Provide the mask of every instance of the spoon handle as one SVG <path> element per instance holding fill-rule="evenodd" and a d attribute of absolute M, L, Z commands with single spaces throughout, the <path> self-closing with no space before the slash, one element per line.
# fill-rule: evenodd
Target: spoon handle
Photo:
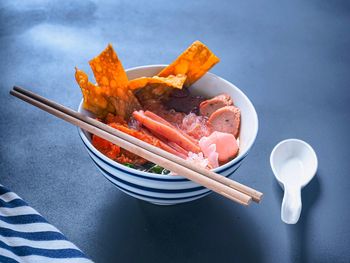
<path fill-rule="evenodd" d="M 296 187 L 284 186 L 284 195 L 282 203 L 281 212 L 281 217 L 282 221 L 288 224 L 296 224 L 299 219 L 301 212 L 302 208 L 301 195 L 301 189 L 300 187 Z"/>

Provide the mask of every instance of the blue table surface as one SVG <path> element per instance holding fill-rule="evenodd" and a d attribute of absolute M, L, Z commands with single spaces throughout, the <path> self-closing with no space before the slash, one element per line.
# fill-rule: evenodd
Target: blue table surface
<path fill-rule="evenodd" d="M 0 2 L 0 68 L 1 72 L 0 121 L 0 182 L 20 195 L 97 262 L 350 262 L 350 213 L 348 192 L 350 188 L 350 89 L 350 1 L 111 1 L 25 1 L 15 0 Z M 10 96 L 8 92 L 15 83 L 76 109 L 82 96 L 74 78 L 74 66 L 90 72 L 88 60 L 96 55 L 110 42 L 114 45 L 125 68 L 149 64 L 169 63 L 192 42 L 198 39 L 207 44 L 222 60 L 211 71 L 238 85 L 251 99 L 259 114 L 260 128 L 256 143 L 235 177 L 239 181 L 261 190 L 265 195 L 263 203 L 245 208 L 214 194 L 194 202 L 170 207 L 158 207 L 132 198 L 119 191 L 100 174 L 89 158 L 78 136 L 76 128 Z M 300 221 L 295 225 L 285 225 L 280 219 L 281 190 L 275 181 L 269 163 L 269 154 L 279 140 L 295 137 L 305 140 L 315 148 L 319 159 L 319 167 L 316 178 L 302 191 L 303 209 Z"/>

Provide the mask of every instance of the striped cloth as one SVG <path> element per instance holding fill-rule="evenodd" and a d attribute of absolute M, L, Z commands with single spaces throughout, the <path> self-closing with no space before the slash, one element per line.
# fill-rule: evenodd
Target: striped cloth
<path fill-rule="evenodd" d="M 87 257 L 56 228 L 47 222 L 37 211 L 32 208 L 17 195 L 0 184 L 0 262 L 5 263 L 23 262 L 36 263 L 57 263 L 63 262 L 70 263 L 93 263 Z"/>

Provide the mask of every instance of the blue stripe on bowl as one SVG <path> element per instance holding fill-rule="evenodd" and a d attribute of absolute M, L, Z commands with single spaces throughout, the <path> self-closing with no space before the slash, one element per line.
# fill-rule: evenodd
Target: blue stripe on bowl
<path fill-rule="evenodd" d="M 101 166 L 92 158 L 92 159 L 98 168 L 101 170 L 106 174 L 112 178 L 122 183 L 131 187 L 146 191 L 157 193 L 166 193 L 175 194 L 188 193 L 205 189 L 205 188 L 201 186 L 197 187 L 190 188 L 184 189 L 160 189 L 148 187 L 143 186 L 131 183 L 120 178 L 107 171 L 106 169 Z"/>
<path fill-rule="evenodd" d="M 201 186 L 187 188 L 181 189 L 165 189 L 143 186 L 127 181 L 118 177 L 109 171 L 105 170 L 107 169 L 103 167 L 91 156 L 90 157 L 97 167 L 99 168 L 109 176 L 116 180 L 120 181 L 122 183 L 131 187 L 146 191 L 149 191 L 157 193 L 172 193 L 170 194 L 176 193 L 174 194 L 183 193 L 187 193 L 195 191 L 199 191 L 205 189 L 205 187 Z M 231 167 L 232 171 L 225 176 L 227 177 L 229 176 L 237 170 L 240 165 L 239 163 L 236 167 Z M 124 170 L 120 170 L 116 169 L 119 173 L 124 173 Z M 97 155 L 93 155 L 94 157 Z"/>
<path fill-rule="evenodd" d="M 151 199 L 155 201 L 155 202 L 160 201 L 170 201 L 185 200 L 194 198 L 198 197 L 198 198 L 208 194 L 212 191 L 208 190 L 208 191 L 203 193 L 190 196 L 182 197 L 156 197 L 148 195 L 137 193 L 132 191 L 128 189 L 126 189 L 121 186 L 117 184 L 111 180 L 110 179 L 108 175 L 106 175 L 105 178 L 122 191 L 127 192 L 125 193 L 131 194 L 135 196 L 139 196 L 142 199 L 141 197 L 143 197 Z M 101 172 L 103 173 L 102 170 Z"/>
<path fill-rule="evenodd" d="M 199 198 L 208 194 L 212 192 L 213 191 L 209 190 L 206 192 L 189 196 L 183 197 L 156 197 L 154 196 L 137 193 L 131 190 L 125 188 L 119 185 L 112 180 L 114 180 L 118 182 L 123 183 L 124 181 L 112 175 L 108 172 L 106 171 L 102 168 L 94 161 L 95 164 L 105 177 L 105 178 L 113 184 L 119 189 L 124 192 L 128 194 L 130 194 L 141 199 L 147 198 L 152 200 L 148 200 L 146 201 L 157 202 L 161 201 L 164 204 L 162 201 L 175 201 L 180 200 L 178 201 L 183 201 L 195 198 L 196 200 L 197 196 Z M 240 167 L 238 167 L 232 172 L 234 172 Z"/>
<path fill-rule="evenodd" d="M 141 178 L 149 180 L 157 181 L 172 182 L 184 182 L 189 181 L 188 179 L 184 178 L 174 178 L 170 179 L 164 178 L 159 178 L 149 177 L 134 173 L 132 173 L 126 170 L 122 170 L 116 166 L 114 166 L 103 159 L 101 158 L 93 152 L 83 140 L 82 140 L 88 151 L 95 156 L 100 160 L 109 166 L 113 167 L 113 168 L 128 174 L 132 176 Z"/>
<path fill-rule="evenodd" d="M 230 166 L 226 167 L 222 169 L 221 170 L 219 166 L 215 172 L 221 174 L 219 173 L 224 172 L 228 170 L 237 165 L 239 166 L 243 160 L 244 160 L 247 155 L 247 154 L 243 156 L 238 160 L 238 161 L 234 163 Z"/>
<path fill-rule="evenodd" d="M 107 165 L 119 171 L 135 177 L 143 178 L 144 179 L 156 181 L 171 182 L 186 182 L 191 181 L 185 178 L 176 178 L 172 179 L 162 178 L 157 178 L 149 177 L 134 173 L 132 173 L 128 171 L 112 165 L 101 158 L 97 155 L 87 146 L 83 140 L 82 140 L 88 151 L 90 153 L 98 159 Z M 247 155 L 247 154 L 243 156 L 242 156 L 240 160 L 232 165 L 232 166 L 227 167 L 218 171 L 218 173 L 227 171 L 228 170 L 235 166 L 239 166 L 244 159 Z M 226 177 L 233 173 L 233 172 L 225 176 Z"/>
<path fill-rule="evenodd" d="M 160 189 L 142 186 L 136 183 L 131 183 L 120 178 L 116 175 L 113 175 L 113 172 L 117 173 L 119 172 L 132 177 L 144 180 L 155 181 L 172 184 L 172 182 L 192 182 L 185 178 L 167 179 L 169 178 L 158 178 L 150 177 L 131 172 L 126 169 L 119 168 L 106 160 L 102 158 L 89 148 L 85 141 L 81 138 L 88 151 L 90 157 L 98 168 L 106 178 L 108 180 L 119 189 L 127 194 L 142 200 L 158 204 L 168 205 L 190 201 L 203 197 L 213 191 L 209 190 L 198 194 L 198 192 L 207 189 L 201 186 L 183 189 Z M 223 176 L 228 177 L 236 171 L 247 154 L 245 154 L 235 163 L 216 172 L 221 173 Z M 186 194 L 189 196 L 181 197 L 165 197 L 153 196 L 152 193 L 160 195 L 177 195 Z M 197 193 L 190 196 L 191 192 Z M 105 169 L 113 169 L 111 172 Z M 127 188 L 123 187 L 124 185 L 128 186 Z M 151 194 L 145 194 L 144 192 L 147 192 Z M 136 191 L 144 191 L 140 193 Z M 224 175 L 226 171 L 228 174 Z"/>

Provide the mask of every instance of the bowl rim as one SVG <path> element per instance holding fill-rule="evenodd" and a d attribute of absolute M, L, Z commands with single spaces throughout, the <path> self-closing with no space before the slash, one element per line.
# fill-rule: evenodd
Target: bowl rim
<path fill-rule="evenodd" d="M 109 158 L 104 155 L 94 147 L 83 131 L 79 126 L 78 129 L 78 133 L 83 141 L 85 146 L 89 147 L 90 150 L 100 158 L 112 166 L 116 167 L 122 170 L 126 170 L 127 172 L 144 176 L 155 179 L 160 179 L 177 180 L 181 178 L 187 179 L 179 174 L 178 176 L 170 175 L 156 174 L 137 170 L 133 168 L 128 167 L 117 162 Z M 249 143 L 246 150 L 244 152 L 240 153 L 238 157 L 230 161 L 225 164 L 211 170 L 217 173 L 228 168 L 233 166 L 238 163 L 243 159 L 244 159 L 254 144 L 255 143 L 259 128 L 259 122 L 258 118 L 257 113 L 253 104 L 246 94 L 232 83 L 221 77 L 208 71 L 205 75 L 210 75 L 221 80 L 226 83 L 237 91 L 250 105 L 253 111 L 253 118 L 256 124 L 256 129 L 254 133 L 253 138 Z M 148 68 L 165 67 L 168 65 L 166 64 L 149 64 L 151 65 L 138 66 L 129 68 L 125 70 L 126 72 Z M 83 99 L 82 97 L 78 107 L 78 113 L 82 109 Z"/>

